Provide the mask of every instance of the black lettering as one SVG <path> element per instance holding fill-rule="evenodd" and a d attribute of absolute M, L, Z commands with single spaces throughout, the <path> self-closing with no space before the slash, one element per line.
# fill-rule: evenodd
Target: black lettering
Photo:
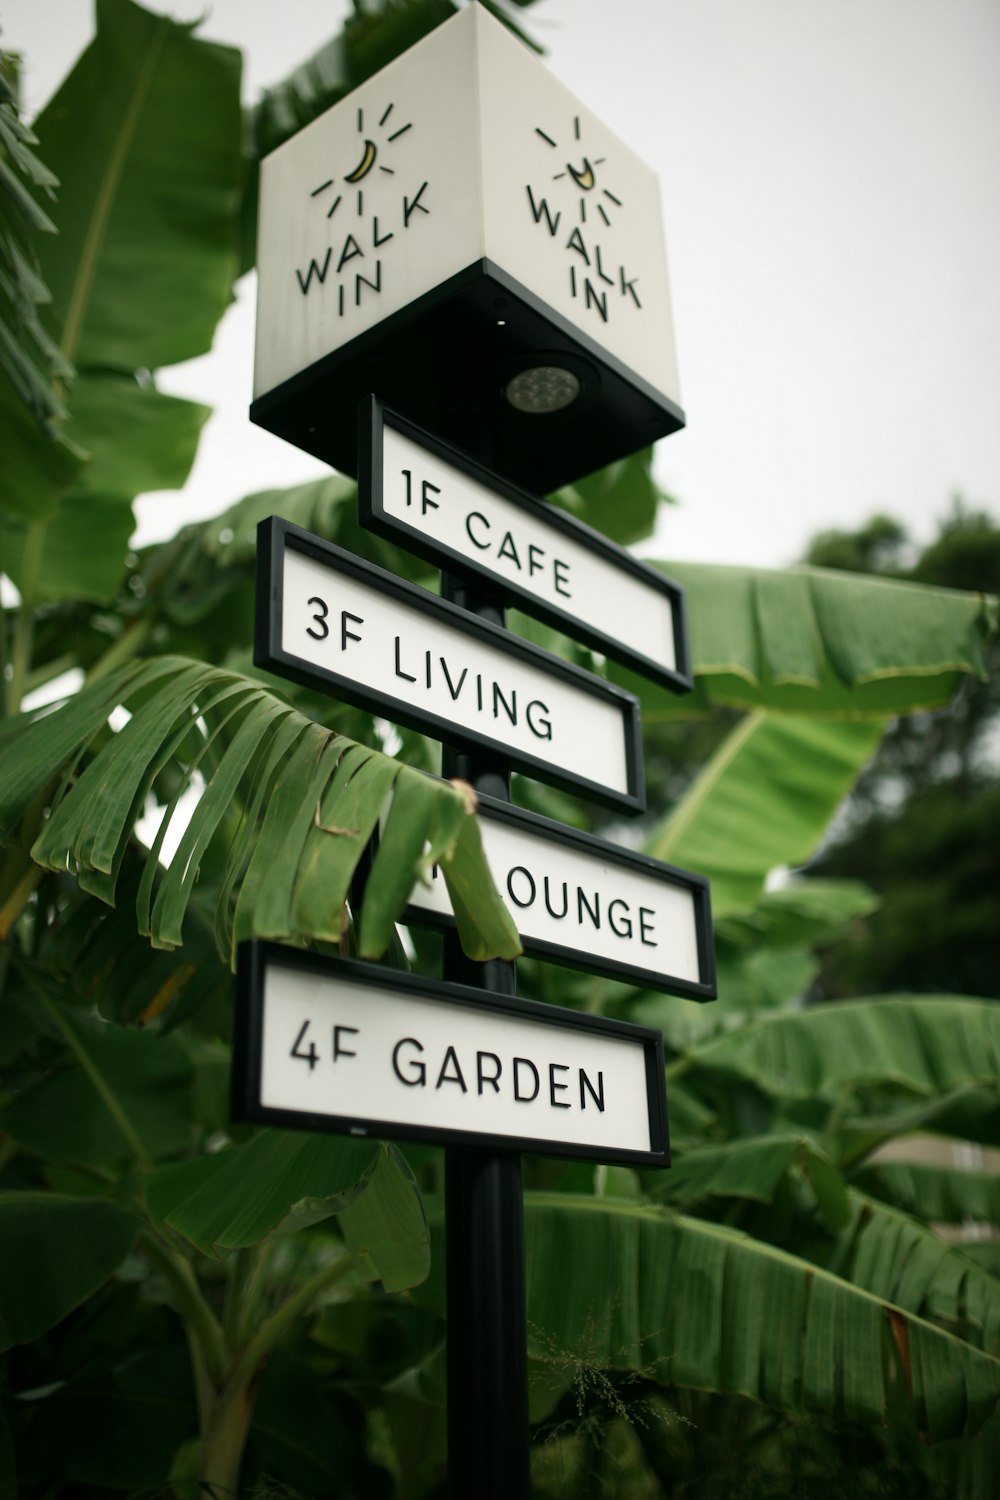
<path fill-rule="evenodd" d="M 378 231 L 378 219 L 376 215 L 373 220 L 373 245 L 377 248 L 394 237 L 394 232 L 389 232 L 380 238 Z"/>
<path fill-rule="evenodd" d="M 563 587 L 563 583 L 568 584 L 569 565 L 558 559 L 553 559 L 553 568 L 554 585 L 557 592 L 568 598 L 572 597 L 570 587 Z"/>
<path fill-rule="evenodd" d="M 552 727 L 551 720 L 547 717 L 548 709 L 546 705 L 539 700 L 533 700 L 527 705 L 526 718 L 530 730 L 537 737 L 541 739 L 551 741 L 552 737 Z M 533 710 L 539 710 L 539 720 L 536 725 Z"/>
<path fill-rule="evenodd" d="M 605 1107 L 603 1081 L 603 1071 L 598 1071 L 598 1088 L 596 1092 L 592 1084 L 582 1067 L 579 1071 L 580 1095 L 580 1110 L 586 1109 L 586 1098 L 585 1089 L 589 1092 L 599 1111 L 604 1112 Z"/>
<path fill-rule="evenodd" d="M 428 181 L 424 181 L 412 202 L 404 196 L 403 204 L 404 214 L 404 228 L 408 228 L 411 216 L 418 210 L 429 215 L 429 210 L 420 201 L 428 185 Z"/>
<path fill-rule="evenodd" d="M 405 480 L 406 499 L 405 503 L 408 508 L 412 504 L 412 472 L 406 468 L 400 471 Z"/>
<path fill-rule="evenodd" d="M 517 568 L 521 570 L 521 564 L 510 531 L 506 531 L 497 554 L 498 558 L 508 558 L 513 561 Z"/>
<path fill-rule="evenodd" d="M 361 636 L 349 630 L 347 624 L 349 620 L 359 625 L 364 623 L 363 618 L 355 615 L 346 610 L 341 610 L 341 649 L 345 651 L 348 640 L 361 642 Z"/>
<path fill-rule="evenodd" d="M 575 266 L 571 264 L 569 268 L 570 272 L 571 291 L 571 295 L 574 299 L 577 295 L 577 283 L 576 270 Z"/>
<path fill-rule="evenodd" d="M 314 1042 L 310 1041 L 306 1050 L 302 1050 L 302 1043 L 309 1028 L 310 1024 L 308 1019 L 303 1022 L 291 1049 L 290 1056 L 309 1062 L 310 1074 L 318 1061 L 318 1052 Z"/>
<path fill-rule="evenodd" d="M 607 918 L 612 931 L 619 937 L 632 938 L 633 926 L 631 918 L 628 914 L 629 910 L 627 902 L 620 898 L 616 898 L 607 905 Z M 621 926 L 617 925 L 616 908 L 622 908 Z"/>
<path fill-rule="evenodd" d="M 333 1059 L 335 1063 L 341 1057 L 356 1057 L 356 1053 L 341 1046 L 340 1038 L 342 1034 L 359 1034 L 359 1028 L 342 1025 L 333 1025 Z"/>
<path fill-rule="evenodd" d="M 410 1069 L 410 1076 L 405 1076 L 400 1068 L 400 1050 L 405 1046 L 415 1047 L 420 1054 L 424 1050 L 421 1043 L 415 1039 L 407 1037 L 396 1043 L 392 1053 L 392 1068 L 400 1082 L 407 1086 L 426 1086 L 426 1067 L 425 1063 L 416 1058 L 403 1059 L 403 1064 Z"/>
<path fill-rule="evenodd" d="M 363 257 L 364 253 L 352 234 L 348 234 L 343 247 L 337 267 L 338 275 L 346 263 L 355 258 Z"/>
<path fill-rule="evenodd" d="M 483 709 L 482 682 L 482 676 L 478 672 L 476 677 L 477 691 L 477 703 L 478 709 L 481 713 Z"/>
<path fill-rule="evenodd" d="M 329 268 L 333 248 L 329 246 L 321 266 L 315 259 L 311 259 L 304 279 L 301 271 L 296 270 L 296 275 L 303 295 L 308 293 L 314 274 L 318 283 L 322 285 Z"/>
<path fill-rule="evenodd" d="M 467 1093 L 467 1088 L 457 1057 L 454 1047 L 448 1045 L 434 1089 L 439 1089 L 446 1082 L 456 1083 L 460 1086 L 463 1093 Z M 446 1072 L 450 1061 L 453 1065 L 455 1070 L 453 1074 Z"/>
<path fill-rule="evenodd" d="M 483 1093 L 485 1084 L 490 1084 L 493 1088 L 495 1093 L 499 1094 L 500 1090 L 499 1080 L 502 1072 L 502 1065 L 498 1056 L 489 1052 L 477 1051 L 477 1091 L 480 1097 Z M 486 1059 L 490 1059 L 495 1065 L 495 1072 L 490 1076 L 483 1072 L 483 1064 Z"/>
<path fill-rule="evenodd" d="M 640 308 L 642 305 L 635 289 L 635 283 L 638 278 L 634 277 L 627 280 L 625 274 L 625 268 L 620 266 L 620 289 L 623 296 L 630 293 L 636 306 Z"/>
<path fill-rule="evenodd" d="M 416 682 L 416 677 L 403 671 L 401 667 L 400 656 L 400 636 L 394 637 L 395 657 L 395 675 L 411 682 Z"/>
<path fill-rule="evenodd" d="M 431 653 L 429 649 L 425 653 L 425 678 L 427 690 L 431 689 Z"/>
<path fill-rule="evenodd" d="M 569 1071 L 568 1065 L 549 1063 L 549 1083 L 550 1103 L 552 1107 L 570 1109 L 570 1103 L 556 1100 L 556 1091 L 568 1091 L 568 1084 L 556 1081 L 555 1075 L 557 1071 Z"/>
<path fill-rule="evenodd" d="M 498 683 L 494 682 L 493 687 L 493 718 L 499 717 L 498 702 L 502 705 L 512 725 L 516 727 L 517 721 L 517 708 L 516 689 L 511 689 L 511 701 L 509 705 L 501 691 Z"/>
<path fill-rule="evenodd" d="M 561 911 L 556 911 L 553 907 L 550 897 L 550 886 L 549 877 L 545 875 L 543 883 L 543 895 L 546 908 L 551 916 L 558 920 L 566 917 L 568 910 L 568 888 L 566 880 L 562 882 L 562 890 L 563 902 Z"/>
<path fill-rule="evenodd" d="M 343 284 L 341 283 L 338 287 L 338 315 L 343 317 L 345 308 L 345 293 Z"/>
<path fill-rule="evenodd" d="M 614 279 L 606 275 L 602 266 L 600 245 L 595 246 L 595 259 L 596 269 L 599 277 L 609 285 L 614 285 Z"/>
<path fill-rule="evenodd" d="M 468 667 L 463 667 L 461 674 L 458 681 L 457 687 L 452 683 L 447 665 L 444 657 L 439 657 L 440 663 L 446 682 L 449 691 L 454 701 L 457 701 L 468 671 Z"/>
<path fill-rule="evenodd" d="M 523 909 L 533 905 L 536 898 L 536 887 L 535 882 L 529 871 L 524 866 L 515 866 L 508 872 L 507 881 L 507 888 L 510 898 L 518 907 Z M 527 882 L 530 889 L 530 895 L 522 901 L 515 893 L 513 883 L 515 875 L 522 875 Z"/>
<path fill-rule="evenodd" d="M 437 494 L 441 493 L 441 488 L 424 479 L 422 482 L 422 514 L 426 514 L 429 508 L 439 509 L 438 503 L 430 498 L 431 493 Z"/>
<path fill-rule="evenodd" d="M 485 516 L 478 512 L 471 512 L 466 517 L 465 525 L 467 533 L 474 546 L 482 550 L 488 550 L 490 545 L 489 541 L 480 542 L 473 534 L 471 524 L 472 520 L 475 519 L 482 522 L 487 531 L 490 529 L 490 522 Z"/>
<path fill-rule="evenodd" d="M 566 243 L 566 248 L 572 250 L 581 255 L 585 263 L 590 266 L 590 259 L 579 228 L 575 228 Z"/>
<path fill-rule="evenodd" d="M 553 218 L 547 202 L 543 197 L 536 206 L 531 187 L 527 185 L 527 191 L 532 214 L 535 222 L 540 223 L 543 215 L 551 235 L 556 236 L 561 216 L 561 211 L 557 212 Z"/>
<path fill-rule="evenodd" d="M 585 284 L 585 308 L 593 306 L 597 311 L 605 323 L 608 317 L 607 304 L 607 293 L 597 291 L 590 280 L 586 277 Z"/>
<path fill-rule="evenodd" d="M 375 292 L 381 292 L 381 260 L 376 263 L 376 276 L 374 282 L 356 272 L 355 285 L 355 301 L 357 307 L 361 305 L 361 286 L 366 286 Z"/>
<path fill-rule="evenodd" d="M 329 634 L 329 628 L 326 622 L 329 611 L 325 601 L 317 596 L 313 596 L 306 602 L 311 606 L 315 606 L 314 620 L 316 628 L 306 626 L 306 633 L 311 637 L 317 640 L 324 640 Z"/>
<path fill-rule="evenodd" d="M 544 556 L 544 550 L 539 548 L 536 544 L 528 543 L 528 565 L 529 577 L 533 576 L 534 572 L 542 570 L 543 565 L 541 560 Z"/>
<path fill-rule="evenodd" d="M 537 1069 L 531 1061 L 525 1058 L 515 1057 L 513 1061 L 514 1083 L 514 1098 L 516 1102 L 531 1102 L 538 1096 L 540 1085 L 540 1079 Z M 530 1070 L 534 1080 L 534 1091 L 529 1095 L 520 1093 L 520 1081 L 519 1064 Z"/>
<path fill-rule="evenodd" d="M 656 915 L 652 908 L 639 907 L 639 916 L 640 938 L 642 943 L 648 946 L 658 946 L 657 941 L 653 938 L 647 936 L 647 928 L 646 917 L 652 918 Z"/>
<path fill-rule="evenodd" d="M 596 930 L 600 930 L 600 900 L 598 891 L 594 893 L 594 907 L 591 907 L 582 887 L 578 887 L 578 921 L 581 926 L 583 922 L 583 912 L 585 908 Z"/>

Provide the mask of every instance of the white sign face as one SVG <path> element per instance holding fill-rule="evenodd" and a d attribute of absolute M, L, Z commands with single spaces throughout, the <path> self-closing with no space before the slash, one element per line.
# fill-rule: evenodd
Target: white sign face
<path fill-rule="evenodd" d="M 513 919 L 526 952 L 625 980 L 631 978 L 650 988 L 708 999 L 716 995 L 706 881 L 540 818 L 484 801 L 479 814 L 483 847 L 498 890 Z M 447 888 L 437 866 L 428 884 L 417 883 L 408 900 L 412 912 L 432 918 L 448 918 L 452 914 Z"/>
<path fill-rule="evenodd" d="M 680 404 L 658 186 L 655 174 L 481 6 L 470 4 L 266 157 L 261 165 L 255 396 L 261 396 L 477 263 L 488 261 L 670 402 Z"/>
<path fill-rule="evenodd" d="M 309 667 L 335 691 L 388 717 L 436 734 L 488 745 L 516 767 L 626 807 L 642 806 L 637 703 L 631 696 L 398 579 L 284 523 L 272 522 L 283 541 L 267 607 L 269 621 L 278 616 L 277 651 L 257 652 L 257 662 L 300 677 Z"/>
<path fill-rule="evenodd" d="M 446 567 L 457 564 L 496 581 L 504 594 L 525 609 L 674 690 L 690 687 L 685 648 L 679 657 L 674 615 L 683 629 L 683 598 L 679 588 L 596 532 L 463 459 L 461 468 L 428 435 L 418 442 L 411 425 L 384 412 L 372 402 L 370 462 L 362 465 L 358 512 L 363 524 L 388 535 Z"/>
<path fill-rule="evenodd" d="M 457 1140 L 481 1136 L 597 1158 L 628 1153 L 643 1160 L 665 1151 L 658 1120 L 666 1114 L 649 1101 L 650 1047 L 654 1032 L 620 1023 L 598 1022 L 554 1009 L 338 960 L 294 961 L 269 944 L 255 980 L 256 995 L 251 1090 L 263 1115 L 330 1117 L 348 1134 L 393 1133 Z"/>

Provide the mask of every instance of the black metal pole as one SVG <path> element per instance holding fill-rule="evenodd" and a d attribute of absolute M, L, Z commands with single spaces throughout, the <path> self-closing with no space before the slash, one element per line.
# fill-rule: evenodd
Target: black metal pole
<path fill-rule="evenodd" d="M 529 1489 L 527 1370 L 522 1182 L 518 1153 L 450 1146 L 446 1151 L 447 1364 L 448 1383 L 448 1469 L 451 1500 L 527 1500 Z M 501 760 L 444 746 L 442 774 L 467 780 L 477 791 L 509 802 L 509 770 Z M 444 978 L 513 995 L 516 988 L 514 963 L 498 960 L 478 964 L 465 956 L 455 936 L 445 938 Z M 498 625 L 504 625 L 503 605 L 480 588 L 443 573 L 442 595 Z"/>

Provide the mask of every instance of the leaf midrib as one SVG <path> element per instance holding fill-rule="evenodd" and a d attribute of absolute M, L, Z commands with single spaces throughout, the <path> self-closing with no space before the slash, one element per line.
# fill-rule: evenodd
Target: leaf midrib
<path fill-rule="evenodd" d="M 67 360 L 73 363 L 84 324 L 112 209 L 127 159 L 133 145 L 142 111 L 170 22 L 168 16 L 161 16 L 149 50 L 141 68 L 119 132 L 94 201 L 94 208 L 88 224 L 69 300 L 60 347 Z"/>

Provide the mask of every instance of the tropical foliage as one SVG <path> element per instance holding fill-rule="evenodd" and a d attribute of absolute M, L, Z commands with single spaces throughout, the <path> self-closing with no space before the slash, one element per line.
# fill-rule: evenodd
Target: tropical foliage
<path fill-rule="evenodd" d="M 426 860 L 441 864 L 473 956 L 512 955 L 517 940 L 484 864 L 468 797 L 425 777 L 435 748 L 336 703 L 264 678 L 250 666 L 254 522 L 276 512 L 416 579 L 421 565 L 357 530 L 351 486 L 338 478 L 253 497 L 137 556 L 128 552 L 134 495 L 183 483 L 207 412 L 159 391 L 151 371 L 207 348 L 242 261 L 252 260 L 253 153 L 296 128 L 452 10 L 446 0 L 371 0 L 315 59 L 243 119 L 237 54 L 127 0 L 99 0 L 97 37 L 28 135 L 11 90 L 0 99 L 0 286 L 3 569 L 17 590 L 3 615 L 5 713 L 0 726 L 0 986 L 0 1264 L 0 1494 L 124 1494 L 432 1497 L 444 1484 L 440 1159 L 437 1151 L 231 1126 L 226 1103 L 234 944 L 249 932 L 434 969 L 437 939 L 415 931 L 406 951 L 393 924 Z M 824 572 L 685 567 L 698 687 L 683 701 L 640 684 L 653 784 L 666 785 L 665 753 L 687 733 L 717 747 L 672 810 L 657 809 L 646 832 L 651 852 L 711 875 L 715 895 L 721 1000 L 706 1008 L 521 961 L 523 991 L 663 1027 L 676 1167 L 662 1175 L 540 1161 L 526 1164 L 534 1483 L 539 1496 L 616 1495 L 988 1495 L 996 1486 L 1000 1258 L 994 1239 L 963 1236 L 962 1225 L 996 1221 L 998 1180 L 980 1168 L 886 1162 L 879 1148 L 918 1131 L 983 1146 L 1000 1144 L 1000 1011 L 971 997 L 896 995 L 802 1009 L 817 968 L 814 947 L 867 917 L 875 898 L 856 880 L 768 883 L 769 872 L 808 857 L 893 713 L 939 706 L 981 668 L 996 601 L 923 585 Z M 643 454 L 559 497 L 591 522 L 626 541 L 651 532 L 660 500 Z M 551 815 L 586 823 L 588 808 L 526 782 L 518 795 Z M 378 858 L 366 869 L 367 837 L 389 799 Z M 588 665 L 589 655 L 518 623 Z"/>

